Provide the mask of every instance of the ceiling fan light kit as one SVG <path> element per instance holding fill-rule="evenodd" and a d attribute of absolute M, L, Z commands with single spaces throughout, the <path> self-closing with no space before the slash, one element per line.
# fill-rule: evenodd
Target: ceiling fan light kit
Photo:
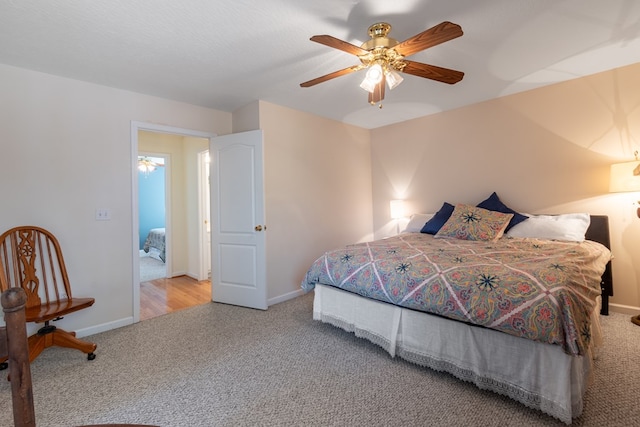
<path fill-rule="evenodd" d="M 147 175 L 155 170 L 158 166 L 158 164 L 147 157 L 139 157 L 138 160 L 138 170 L 143 173 L 144 173 L 146 177 Z"/>
<path fill-rule="evenodd" d="M 301 87 L 309 87 L 352 72 L 367 69 L 365 77 L 359 86 L 369 93 L 368 100 L 372 105 L 384 100 L 385 82 L 389 89 L 394 89 L 404 80 L 400 73 L 405 73 L 450 84 L 455 84 L 463 78 L 463 72 L 421 63 L 404 59 L 408 56 L 460 36 L 464 33 L 459 25 L 446 21 L 401 42 L 387 36 L 391 29 L 391 25 L 384 22 L 375 23 L 369 27 L 368 33 L 371 38 L 359 47 L 328 35 L 314 35 L 310 40 L 357 56 L 362 64 L 346 68 L 314 79 L 300 84 Z"/>
<path fill-rule="evenodd" d="M 382 79 L 383 75 L 383 71 L 382 67 L 378 62 L 369 67 L 364 79 L 360 85 L 361 88 L 369 92 L 374 92 L 376 86 Z"/>

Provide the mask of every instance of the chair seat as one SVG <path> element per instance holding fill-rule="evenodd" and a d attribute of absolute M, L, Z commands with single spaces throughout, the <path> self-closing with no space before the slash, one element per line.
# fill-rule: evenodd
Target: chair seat
<path fill-rule="evenodd" d="M 66 299 L 37 306 L 26 308 L 26 321 L 29 322 L 42 323 L 91 306 L 95 303 L 95 298 L 74 298 L 70 299 Z"/>

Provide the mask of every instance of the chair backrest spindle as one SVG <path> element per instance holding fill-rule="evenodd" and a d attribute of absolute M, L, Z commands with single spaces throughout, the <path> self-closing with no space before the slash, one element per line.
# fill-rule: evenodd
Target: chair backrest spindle
<path fill-rule="evenodd" d="M 52 271 L 52 276 L 53 288 L 55 292 L 55 298 L 59 300 L 61 298 L 58 280 L 57 281 L 58 276 L 54 271 L 55 265 L 54 267 L 54 262 L 51 247 L 51 243 L 49 239 L 47 239 L 47 242 L 49 254 L 49 263 L 51 267 Z"/>
<path fill-rule="evenodd" d="M 39 253 L 40 269 L 41 269 L 40 274 L 42 281 L 43 288 L 45 301 L 48 305 L 50 303 L 49 292 L 49 288 L 47 278 L 47 264 L 45 264 L 46 259 L 45 254 L 43 251 L 42 234 L 34 232 L 33 232 L 33 238 L 34 244 Z M 34 275 L 37 275 L 37 271 L 38 270 L 34 271 Z M 51 262 L 49 259 L 49 266 Z"/>

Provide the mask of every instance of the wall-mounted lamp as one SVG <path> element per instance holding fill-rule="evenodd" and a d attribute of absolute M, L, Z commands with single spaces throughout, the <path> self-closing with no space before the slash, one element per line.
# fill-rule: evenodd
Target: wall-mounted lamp
<path fill-rule="evenodd" d="M 635 153 L 636 157 L 635 161 L 620 163 L 611 165 L 610 174 L 610 192 L 640 192 L 640 160 L 637 159 L 638 155 L 637 150 Z M 637 214 L 640 218 L 640 207 L 637 207 Z"/>
<path fill-rule="evenodd" d="M 404 200 L 398 199 L 390 201 L 390 215 L 393 220 L 396 220 L 397 228 L 397 234 L 401 233 L 400 232 L 400 222 L 399 220 L 405 217 Z"/>

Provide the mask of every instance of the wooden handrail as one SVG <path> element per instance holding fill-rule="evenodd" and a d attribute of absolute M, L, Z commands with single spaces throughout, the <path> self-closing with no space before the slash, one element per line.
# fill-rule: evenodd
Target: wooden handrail
<path fill-rule="evenodd" d="M 9 374 L 11 382 L 14 422 L 16 427 L 36 427 L 29 357 L 26 328 L 25 307 L 27 300 L 26 292 L 21 288 L 11 288 L 2 293 L 0 300 L 3 309 L 6 326 L 0 329 L 0 356 L 8 356 L 7 361 L 9 365 Z"/>

